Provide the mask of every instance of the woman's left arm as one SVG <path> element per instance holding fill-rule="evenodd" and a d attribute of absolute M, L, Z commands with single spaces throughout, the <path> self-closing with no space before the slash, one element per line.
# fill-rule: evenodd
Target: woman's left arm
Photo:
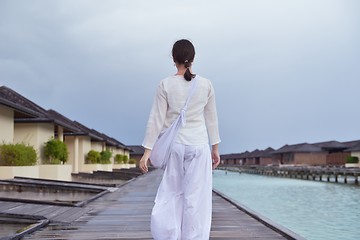
<path fill-rule="evenodd" d="M 139 163 L 139 167 L 140 169 L 143 173 L 147 173 L 148 172 L 148 168 L 147 164 L 150 157 L 151 151 L 151 150 L 147 148 L 146 147 L 143 155 Z"/>

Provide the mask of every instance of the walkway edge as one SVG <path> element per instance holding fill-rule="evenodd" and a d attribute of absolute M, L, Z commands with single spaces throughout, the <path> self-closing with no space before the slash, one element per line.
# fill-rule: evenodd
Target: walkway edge
<path fill-rule="evenodd" d="M 306 240 L 305 238 L 279 224 L 278 224 L 262 215 L 245 206 L 221 192 L 217 190 L 213 189 L 213 192 L 222 198 L 238 208 L 240 210 L 244 212 L 260 222 L 276 232 L 280 234 L 286 238 L 286 239 L 293 240 Z"/>
<path fill-rule="evenodd" d="M 25 236 L 26 235 L 36 231 L 44 227 L 49 224 L 49 220 L 44 217 L 40 216 L 32 216 L 20 214 L 1 213 L 0 215 L 6 217 L 17 219 L 19 218 L 22 219 L 37 221 L 32 223 L 31 223 L 27 226 L 21 229 L 17 232 L 11 235 L 2 237 L 0 235 L 0 240 L 18 240 Z"/>

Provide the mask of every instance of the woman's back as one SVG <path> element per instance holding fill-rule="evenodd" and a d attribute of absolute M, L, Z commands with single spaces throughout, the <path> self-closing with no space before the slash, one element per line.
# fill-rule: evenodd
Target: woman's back
<path fill-rule="evenodd" d="M 209 110 L 216 111 L 214 99 L 214 91 L 210 81 L 204 77 L 197 76 L 197 83 L 195 92 L 190 101 L 186 113 L 186 125 L 180 129 L 176 142 L 188 145 L 208 144 L 209 139 L 206 126 L 207 122 L 209 124 L 209 118 L 211 118 Z M 190 89 L 191 81 L 186 81 L 183 76 L 175 75 L 162 80 L 159 87 L 167 102 L 167 109 L 164 124 L 162 130 L 168 128 L 180 113 L 180 112 L 184 105 Z M 217 126 L 217 119 L 215 114 L 215 118 L 211 121 L 216 121 L 215 125 Z"/>

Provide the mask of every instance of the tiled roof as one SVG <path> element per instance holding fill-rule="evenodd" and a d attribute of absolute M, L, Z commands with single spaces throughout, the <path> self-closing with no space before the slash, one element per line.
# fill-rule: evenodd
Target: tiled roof
<path fill-rule="evenodd" d="M 130 148 L 121 142 L 114 138 L 110 137 L 109 138 L 117 144 L 117 147 L 126 148 L 124 149 L 131 150 Z"/>
<path fill-rule="evenodd" d="M 248 153 L 246 157 L 249 158 L 267 157 L 271 157 L 272 156 L 271 154 L 274 150 L 273 148 L 269 147 L 267 149 L 263 150 L 259 150 L 257 149 L 252 152 Z"/>
<path fill-rule="evenodd" d="M 15 118 L 15 122 L 52 122 L 65 128 L 70 131 L 74 130 L 71 126 L 62 121 L 55 117 L 49 112 L 40 106 L 31 101 L 13 90 L 3 85 L 0 89 L 0 96 L 4 102 L 9 102 L 16 108 L 24 111 L 33 115 L 31 118 L 23 116 L 24 117 Z"/>
<path fill-rule="evenodd" d="M 253 151 L 248 154 L 247 158 L 253 158 L 258 157 L 258 156 L 261 152 L 261 151 L 257 149 Z"/>
<path fill-rule="evenodd" d="M 128 150 L 132 150 L 124 144 L 117 140 L 95 130 L 89 128 L 78 122 L 71 120 L 54 110 L 46 110 L 13 90 L 5 86 L 0 86 L 0 104 L 4 105 L 11 108 L 21 113 L 15 118 L 15 122 L 51 122 L 57 125 L 64 127 L 64 135 L 88 135 L 95 141 L 103 141 L 107 144 L 113 146 L 119 147 Z"/>
<path fill-rule="evenodd" d="M 359 143 L 355 145 L 354 145 L 350 148 L 346 149 L 345 152 L 360 152 L 360 143 Z"/>
<path fill-rule="evenodd" d="M 132 152 L 131 155 L 142 155 L 144 153 L 145 149 L 143 146 L 139 145 L 131 145 L 127 147 L 131 148 Z"/>
<path fill-rule="evenodd" d="M 272 152 L 272 154 L 287 153 L 291 153 L 310 152 L 321 152 L 323 151 L 321 147 L 306 143 L 300 143 L 302 144 L 286 145 L 285 145 L 279 149 Z"/>
<path fill-rule="evenodd" d="M 242 153 L 232 153 L 228 154 L 223 154 L 219 157 L 224 160 L 229 159 L 238 159 L 242 158 L 241 155 L 242 157 Z"/>
<path fill-rule="evenodd" d="M 39 113 L 29 108 L 23 106 L 11 101 L 6 98 L 7 87 L 2 86 L 1 88 L 0 86 L 0 104 L 11 108 L 19 112 L 24 114 L 28 117 L 32 117 L 31 118 L 35 117 L 39 117 Z"/>
<path fill-rule="evenodd" d="M 117 141 L 103 133 L 101 133 L 94 129 L 91 129 L 91 131 L 99 136 L 103 139 L 105 140 L 106 144 L 110 145 L 111 146 L 116 146 L 118 145 Z"/>
<path fill-rule="evenodd" d="M 0 87 L 0 96 L 5 99 L 6 99 L 11 102 L 17 106 L 21 106 L 22 108 L 26 108 L 31 110 L 36 113 L 38 117 L 42 118 L 46 118 L 47 115 L 46 110 L 41 107 L 23 96 L 11 89 L 5 86 L 1 86 L 3 87 Z"/>
<path fill-rule="evenodd" d="M 91 137 L 93 140 L 98 141 L 102 141 L 106 143 L 107 145 L 114 146 L 120 148 L 121 148 L 128 150 L 132 150 L 131 149 L 127 147 L 127 146 L 115 139 L 106 135 L 106 134 L 98 132 L 97 130 L 93 129 L 91 129 L 76 121 L 73 121 L 73 122 L 77 128 L 78 127 L 82 131 Z"/>
<path fill-rule="evenodd" d="M 247 158 L 249 156 L 250 152 L 248 151 L 244 151 L 246 152 L 241 153 L 241 158 Z"/>
<path fill-rule="evenodd" d="M 270 147 L 268 147 L 268 148 L 262 151 L 261 152 L 259 155 L 259 157 L 270 157 L 272 156 L 272 152 L 274 152 L 274 149 Z"/>
<path fill-rule="evenodd" d="M 312 144 L 319 147 L 320 147 L 324 149 L 346 149 L 348 147 L 345 143 L 341 143 L 337 141 L 328 141 L 326 142 L 321 142 Z"/>
<path fill-rule="evenodd" d="M 73 121 L 74 125 L 87 135 L 89 135 L 92 140 L 97 141 L 106 141 L 103 138 L 91 129 L 90 129 L 82 124 L 76 121 Z"/>
<path fill-rule="evenodd" d="M 360 140 L 356 140 L 352 141 L 342 142 L 344 144 L 348 147 L 351 148 L 356 146 L 360 144 Z"/>
<path fill-rule="evenodd" d="M 54 110 L 51 109 L 47 111 L 48 116 L 60 125 L 65 127 L 72 132 L 70 135 L 85 135 L 85 132 L 81 131 L 74 123 L 74 122 L 61 114 Z"/>

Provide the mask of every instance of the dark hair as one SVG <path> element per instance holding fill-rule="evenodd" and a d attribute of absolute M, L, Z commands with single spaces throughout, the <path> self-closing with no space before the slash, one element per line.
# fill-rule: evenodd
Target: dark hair
<path fill-rule="evenodd" d="M 175 42 L 172 49 L 172 54 L 174 62 L 178 64 L 184 64 L 186 70 L 184 74 L 184 78 L 188 81 L 192 81 L 190 80 L 196 76 L 196 75 L 191 73 L 189 68 L 191 66 L 195 56 L 195 49 L 193 45 L 190 41 L 185 39 L 182 39 Z"/>

